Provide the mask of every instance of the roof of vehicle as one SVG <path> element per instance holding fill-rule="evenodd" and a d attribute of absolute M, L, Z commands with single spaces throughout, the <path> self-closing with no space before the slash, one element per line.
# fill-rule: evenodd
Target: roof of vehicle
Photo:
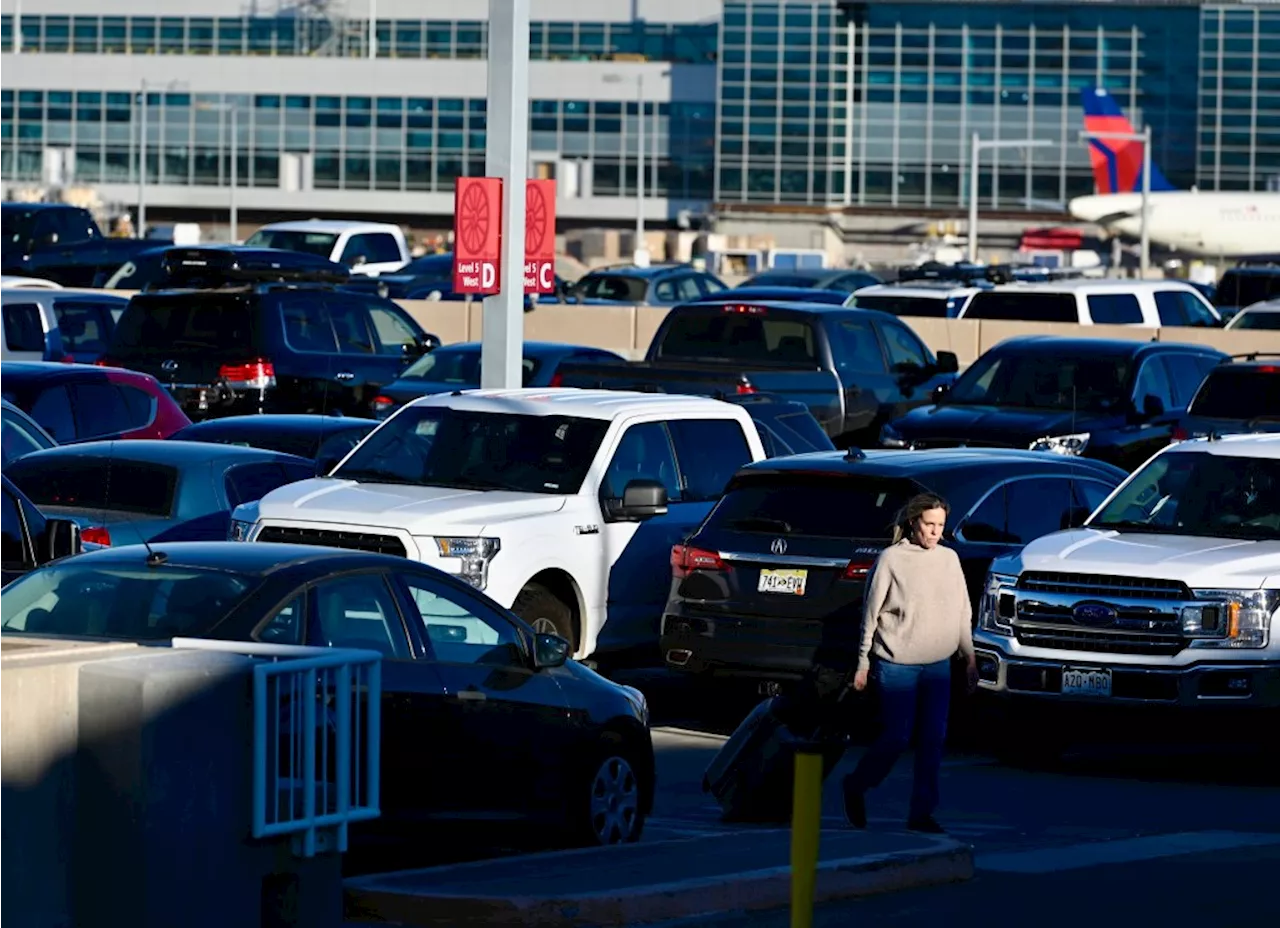
<path fill-rule="evenodd" d="M 47 381 L 69 380 L 93 374 L 104 375 L 109 372 L 118 379 L 133 378 L 148 380 L 155 380 L 151 375 L 123 368 L 113 368 L 94 365 L 36 361 L 4 361 L 0 366 L 4 379 L 12 378 L 24 383 Z"/>
<path fill-rule="evenodd" d="M 709 413 L 723 418 L 727 409 L 738 408 L 709 397 L 631 391 L 567 388 L 519 388 L 515 389 L 477 389 L 430 395 L 417 398 L 405 405 L 403 409 L 424 406 L 444 406 L 462 410 L 540 416 L 569 416 L 610 421 L 633 412 L 641 412 L 680 417 Z"/>
<path fill-rule="evenodd" d="M 364 231 L 388 231 L 401 232 L 400 227 L 394 224 L 351 220 L 335 220 L 311 219 L 285 221 L 264 225 L 258 231 L 268 230 L 291 231 L 305 231 L 340 234 L 345 232 Z"/>
<path fill-rule="evenodd" d="M 145 563 L 150 552 L 163 553 L 168 559 L 156 571 L 162 571 L 167 567 L 211 568 L 240 574 L 265 575 L 284 568 L 307 564 L 327 567 L 332 570 L 366 567 L 405 567 L 405 560 L 399 557 L 347 549 L 280 543 L 252 543 L 221 541 L 201 542 L 168 542 L 152 544 L 149 549 L 142 545 L 108 547 L 78 555 L 73 563 L 99 566 Z"/>
<path fill-rule="evenodd" d="M 1226 359 L 1226 353 L 1210 346 L 1190 343 L 1166 342 L 1046 335 L 1019 335 L 1003 340 L 988 350 L 993 351 L 1016 349 L 1023 353 L 1064 353 L 1135 358 L 1167 349 L 1175 348 L 1181 351 L 1192 351 Z"/>
<path fill-rule="evenodd" d="M 826 303 L 836 305 L 842 304 L 848 296 L 848 292 L 814 287 L 761 285 L 743 286 L 703 296 L 690 302 L 701 303 L 729 303 L 768 300 L 787 302 L 803 302 Z"/>
<path fill-rule="evenodd" d="M 218 432 L 230 431 L 245 433 L 255 433 L 285 431 L 333 431 L 364 426 L 371 428 L 380 424 L 379 420 L 338 415 L 300 414 L 250 414 L 206 419 L 184 427 L 168 439 L 180 439 L 183 433 Z"/>
<path fill-rule="evenodd" d="M 589 351 L 617 355 L 616 352 L 588 345 L 555 342 L 533 341 L 524 341 L 523 350 L 525 354 L 569 352 L 574 351 Z M 458 352 L 473 353 L 482 349 L 482 342 L 478 341 L 444 344 L 430 353 L 437 354 L 444 352 Z"/>
<path fill-rule="evenodd" d="M 924 450 L 868 450 L 851 458 L 846 451 L 815 452 L 770 459 L 746 464 L 738 473 L 770 473 L 819 472 L 836 474 L 915 477 L 944 472 L 953 477 L 988 472 L 994 467 L 1011 465 L 1028 469 L 1065 470 L 1112 478 L 1118 481 L 1127 474 L 1114 465 L 1088 458 L 1072 457 L 1037 451 L 988 448 L 948 448 Z"/>
<path fill-rule="evenodd" d="M 77 288 L 46 288 L 20 287 L 17 288 L 0 289 L 0 301 L 5 303 L 21 301 L 28 302 L 34 301 L 47 302 L 80 301 L 89 300 L 127 305 L 129 298 L 99 289 Z"/>
<path fill-rule="evenodd" d="M 1263 433 L 1261 434 L 1242 434 L 1190 439 L 1167 446 L 1159 454 L 1197 452 L 1225 456 L 1280 460 L 1280 433 Z"/>
<path fill-rule="evenodd" d="M 19 275 L 2 275 L 0 279 L 0 289 L 52 290 L 59 290 L 63 289 L 62 285 L 54 281 L 41 278 L 28 277 Z"/>
<path fill-rule="evenodd" d="M 853 291 L 851 297 L 878 295 L 908 296 L 935 299 L 945 299 L 958 294 L 971 294 L 990 287 L 978 287 L 951 280 L 929 280 L 925 279 L 900 282 L 890 282 L 870 285 Z"/>
<path fill-rule="evenodd" d="M 584 280 L 589 277 L 610 275 L 623 276 L 651 279 L 679 271 L 696 271 L 691 265 L 678 263 L 654 264 L 647 267 L 640 267 L 633 265 L 607 266 L 593 269 L 579 279 Z"/>
<path fill-rule="evenodd" d="M 880 317 L 896 318 L 891 314 L 880 311 L 847 306 L 842 303 L 808 302 L 797 300 L 735 300 L 725 301 L 695 300 L 675 305 L 671 311 L 696 309 L 709 310 L 739 304 L 769 310 L 808 314 L 822 314 L 826 313 L 850 315 L 871 314 Z"/>
<path fill-rule="evenodd" d="M 774 267 L 762 271 L 753 276 L 750 280 L 758 280 L 772 276 L 781 276 L 807 278 L 817 281 L 823 281 L 853 274 L 875 278 L 879 276 L 871 272 L 853 268 L 814 268 L 810 267 L 790 268 L 782 268 Z"/>
<path fill-rule="evenodd" d="M 1094 293 L 1131 292 L 1137 290 L 1175 289 L 1199 293 L 1197 289 L 1184 281 L 1173 279 L 1146 280 L 1113 278 L 1071 278 L 1052 281 L 1015 281 L 990 288 L 990 292 L 1025 291 L 1035 293 L 1066 293 L 1087 292 Z"/>
<path fill-rule="evenodd" d="M 293 455 L 237 445 L 153 439 L 132 439 L 82 442 L 38 451 L 22 456 L 32 460 L 47 461 L 94 456 L 137 462 L 184 466 L 214 460 L 227 464 L 265 461 L 296 462 L 310 466 L 311 462 L 307 459 Z"/>

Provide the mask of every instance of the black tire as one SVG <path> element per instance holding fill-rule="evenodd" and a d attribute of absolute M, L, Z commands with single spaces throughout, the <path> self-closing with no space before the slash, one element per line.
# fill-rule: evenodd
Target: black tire
<path fill-rule="evenodd" d="M 591 754 L 580 775 L 575 793 L 570 798 L 569 840 L 574 846 L 595 847 L 634 843 L 640 839 L 647 814 L 644 801 L 644 773 L 638 758 L 625 742 L 616 735 L 610 734 Z"/>
<path fill-rule="evenodd" d="M 544 632 L 557 635 L 570 643 L 572 653 L 576 653 L 579 645 L 577 637 L 574 633 L 572 611 L 570 607 L 546 588 L 538 584 L 529 584 L 517 595 L 511 610 L 535 629 L 536 632 Z"/>

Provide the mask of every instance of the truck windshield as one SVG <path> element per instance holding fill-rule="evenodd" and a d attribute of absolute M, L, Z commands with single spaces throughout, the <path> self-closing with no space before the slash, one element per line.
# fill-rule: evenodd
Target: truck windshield
<path fill-rule="evenodd" d="M 743 307 L 731 304 L 722 306 L 698 306 L 672 311 L 659 347 L 658 357 L 694 360 L 705 363 L 772 365 L 813 369 L 818 367 L 817 342 L 812 325 L 804 317 L 758 307 Z"/>
<path fill-rule="evenodd" d="M 608 426 L 608 421 L 564 416 L 538 416 L 425 406 L 405 408 L 370 436 L 331 477 L 356 481 L 564 495 L 577 493 L 597 453 Z"/>
<path fill-rule="evenodd" d="M 1022 353 L 992 351 L 983 356 L 968 368 L 953 387 L 947 399 L 947 404 L 986 405 L 1026 408 L 1102 412 L 1119 410 L 1125 400 L 1130 364 L 1128 358 L 1111 356 L 1071 356 L 1058 353 Z"/>
<path fill-rule="evenodd" d="M 1088 527 L 1136 532 L 1272 540 L 1280 540 L 1280 460 L 1187 451 L 1162 454 L 1138 471 L 1111 501 L 1087 523 Z"/>
<path fill-rule="evenodd" d="M 1265 369 L 1226 365 L 1211 371 L 1192 402 L 1189 413 L 1194 416 L 1250 421 L 1257 420 L 1280 421 L 1280 371 L 1267 365 Z"/>
<path fill-rule="evenodd" d="M 246 246 L 253 246 L 265 248 L 273 248 L 327 257 L 331 255 L 338 238 L 337 234 L 289 230 L 260 229 L 249 237 L 245 242 Z"/>

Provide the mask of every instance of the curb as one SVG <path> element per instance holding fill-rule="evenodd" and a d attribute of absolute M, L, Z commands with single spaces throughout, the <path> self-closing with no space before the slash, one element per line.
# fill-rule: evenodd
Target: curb
<path fill-rule="evenodd" d="M 413 893 L 376 888 L 376 878 L 363 879 L 345 889 L 345 919 L 425 928 L 538 925 L 542 928 L 612 928 L 733 912 L 781 908 L 790 904 L 791 874 L 788 866 L 637 887 L 623 891 L 511 897 Z M 972 847 L 947 838 L 937 838 L 930 849 L 876 854 L 819 862 L 814 898 L 816 903 L 966 880 L 974 875 Z"/>

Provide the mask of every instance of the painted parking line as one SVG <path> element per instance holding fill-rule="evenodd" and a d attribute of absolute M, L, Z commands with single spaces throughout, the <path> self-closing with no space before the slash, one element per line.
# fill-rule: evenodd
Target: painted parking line
<path fill-rule="evenodd" d="M 1028 874 L 1043 874 L 1092 867 L 1107 864 L 1125 864 L 1175 856 L 1280 844 L 1280 833 L 1253 833 L 1222 831 L 1206 831 L 1157 835 L 1109 841 L 1101 841 L 1013 853 L 997 853 L 978 856 L 975 861 L 976 868 L 987 871 Z"/>

